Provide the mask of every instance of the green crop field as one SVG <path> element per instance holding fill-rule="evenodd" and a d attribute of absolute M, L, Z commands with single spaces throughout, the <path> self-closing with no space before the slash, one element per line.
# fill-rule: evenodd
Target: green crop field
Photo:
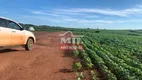
<path fill-rule="evenodd" d="M 84 35 L 84 37 L 82 38 L 84 45 L 84 50 L 82 51 L 77 51 L 77 50 L 73 52 L 74 55 L 81 59 L 82 62 L 80 63 L 86 64 L 82 66 L 85 67 L 87 67 L 89 71 L 90 69 L 91 75 L 95 74 L 91 71 L 98 69 L 98 74 L 102 75 L 104 75 L 98 78 L 101 79 L 102 79 L 103 76 L 103 80 L 142 80 L 142 30 L 108 30 L 90 29 L 79 29 L 67 28 L 55 27 L 39 26 L 41 27 L 34 26 L 37 31 L 47 31 L 51 32 L 60 31 L 72 31 L 77 34 Z M 92 80 L 97 80 L 97 78 L 93 76 L 91 76 L 92 78 Z"/>
<path fill-rule="evenodd" d="M 105 80 L 142 80 L 142 38 L 141 33 L 140 31 L 136 31 L 120 30 L 103 30 L 105 31 L 100 31 L 100 33 L 95 33 L 85 32 L 79 33 L 85 36 L 83 39 L 82 37 L 82 39 L 84 43 L 84 51 L 76 51 L 78 52 L 80 57 L 86 65 L 88 67 L 91 69 L 92 69 L 97 66 L 102 73 L 100 73 L 106 75 L 105 78 Z"/>

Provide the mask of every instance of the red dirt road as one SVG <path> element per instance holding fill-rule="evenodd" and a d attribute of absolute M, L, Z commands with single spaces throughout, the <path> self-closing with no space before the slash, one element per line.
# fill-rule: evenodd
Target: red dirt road
<path fill-rule="evenodd" d="M 13 48 L 9 50 L 0 50 L 0 80 L 77 80 L 74 78 L 76 78 L 75 74 L 73 72 L 65 73 L 64 70 L 71 70 L 72 62 L 73 64 L 73 59 L 65 56 L 64 55 L 63 51 L 60 50 L 58 44 L 59 46 L 60 41 L 60 37 L 59 36 L 60 32 L 52 33 L 43 32 L 40 32 L 36 33 L 37 40 L 37 44 L 35 44 L 33 50 L 31 51 L 26 51 L 22 48 Z"/>

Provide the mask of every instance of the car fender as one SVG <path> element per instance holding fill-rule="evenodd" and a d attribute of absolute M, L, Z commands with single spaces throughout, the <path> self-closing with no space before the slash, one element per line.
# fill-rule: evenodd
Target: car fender
<path fill-rule="evenodd" d="M 34 42 L 35 43 L 36 43 L 36 39 L 34 33 L 26 30 L 24 30 L 26 38 L 24 45 L 25 44 L 26 44 L 29 38 L 32 38 Z"/>

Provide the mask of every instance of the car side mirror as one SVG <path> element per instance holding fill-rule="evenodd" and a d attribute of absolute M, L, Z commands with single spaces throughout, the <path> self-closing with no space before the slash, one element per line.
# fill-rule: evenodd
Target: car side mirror
<path fill-rule="evenodd" d="M 32 27 L 28 27 L 30 28 L 27 30 L 34 32 L 36 30 Z"/>

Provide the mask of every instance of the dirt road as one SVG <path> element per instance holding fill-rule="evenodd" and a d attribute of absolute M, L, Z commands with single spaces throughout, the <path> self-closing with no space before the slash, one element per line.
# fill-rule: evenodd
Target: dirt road
<path fill-rule="evenodd" d="M 63 51 L 60 50 L 58 46 L 60 42 L 60 40 L 59 36 L 60 32 L 52 33 L 43 32 L 39 32 L 37 33 L 36 34 L 37 39 L 37 43 L 34 47 L 32 51 L 26 51 L 22 48 L 13 48 L 9 50 L 0 50 L 0 80 L 75 80 L 75 75 L 73 72 L 65 73 L 64 70 L 70 70 L 73 62 L 73 59 L 68 57 L 65 57 Z"/>

